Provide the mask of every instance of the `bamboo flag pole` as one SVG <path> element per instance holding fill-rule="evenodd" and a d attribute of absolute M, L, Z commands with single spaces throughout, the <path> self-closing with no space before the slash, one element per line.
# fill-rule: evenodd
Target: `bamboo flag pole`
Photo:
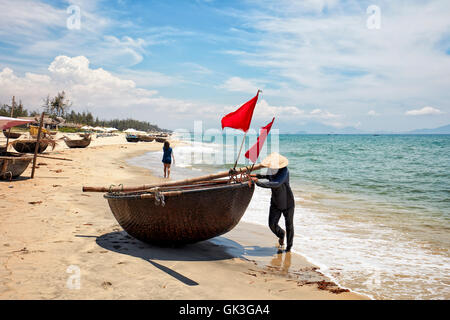
<path fill-rule="evenodd" d="M 14 109 L 15 105 L 15 96 L 13 96 L 12 101 L 11 112 L 10 117 L 13 118 Z M 10 135 L 11 131 L 11 128 L 9 128 L 6 144 L 6 152 L 7 152 L 9 140 Z"/>
<path fill-rule="evenodd" d="M 33 160 L 33 165 L 32 169 L 31 178 L 32 180 L 34 177 L 35 169 L 36 165 L 37 155 L 40 145 L 40 139 L 42 128 L 43 125 L 45 112 L 43 112 L 41 116 L 40 121 L 38 132 L 37 140 L 36 144 L 35 149 Z"/>
<path fill-rule="evenodd" d="M 244 144 L 248 130 L 247 130 L 244 135 L 243 140 L 241 144 L 239 152 L 234 165 L 233 169 L 234 171 L 236 167 L 242 150 L 242 148 Z M 262 93 L 262 90 L 259 90 L 259 88 L 257 94 Z M 250 121 L 249 127 L 251 123 L 252 118 Z"/>
<path fill-rule="evenodd" d="M 203 181 L 206 181 L 226 177 L 230 175 L 230 171 L 225 171 L 214 174 L 207 175 L 189 179 L 169 182 L 164 183 L 160 184 L 146 185 L 131 187 L 118 187 L 114 188 L 108 187 L 92 187 L 84 186 L 82 189 L 83 192 L 127 192 L 142 191 L 158 187 L 163 187 L 176 186 Z M 236 172 L 238 173 L 245 173 L 249 171 L 249 167 L 244 167 L 242 168 L 238 168 Z M 260 164 L 254 166 L 253 170 L 257 170 L 264 167 Z"/>
<path fill-rule="evenodd" d="M 247 132 L 245 132 L 240 148 L 239 152 L 234 165 L 233 169 L 234 171 L 237 165 L 238 161 L 238 160 L 240 156 L 242 149 L 243 146 L 246 138 Z"/>

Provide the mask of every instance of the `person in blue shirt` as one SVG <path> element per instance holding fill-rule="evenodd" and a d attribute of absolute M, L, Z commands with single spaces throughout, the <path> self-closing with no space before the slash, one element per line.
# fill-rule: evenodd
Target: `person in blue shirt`
<path fill-rule="evenodd" d="M 290 251 L 293 244 L 294 232 L 293 219 L 295 208 L 295 200 L 289 182 L 288 159 L 276 153 L 273 153 L 262 161 L 261 164 L 265 167 L 269 168 L 268 175 L 252 175 L 253 180 L 257 186 L 265 188 L 270 188 L 272 192 L 269 216 L 269 226 L 271 230 L 279 239 L 279 245 L 282 247 L 284 243 L 285 234 L 287 237 L 286 252 Z M 282 213 L 284 217 L 286 226 L 286 233 L 278 224 Z M 261 182 L 260 179 L 264 179 L 269 180 L 266 182 Z"/>
<path fill-rule="evenodd" d="M 175 165 L 175 159 L 172 148 L 170 147 L 170 143 L 167 141 L 164 142 L 163 151 L 163 156 L 162 161 L 164 165 L 164 178 L 169 178 L 170 176 L 170 169 L 172 161 L 172 157 Z"/>

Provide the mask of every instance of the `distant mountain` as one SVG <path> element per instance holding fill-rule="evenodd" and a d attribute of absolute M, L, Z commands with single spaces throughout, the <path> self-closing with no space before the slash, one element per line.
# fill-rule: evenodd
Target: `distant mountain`
<path fill-rule="evenodd" d="M 450 124 L 448 125 L 432 129 L 419 129 L 407 132 L 407 134 L 450 134 Z"/>
<path fill-rule="evenodd" d="M 321 123 L 311 122 L 298 127 L 298 130 L 290 130 L 290 133 L 295 134 L 361 134 L 366 133 L 356 128 L 352 127 L 337 128 L 335 127 L 326 125 Z"/>
<path fill-rule="evenodd" d="M 338 128 L 320 123 L 316 122 L 311 122 L 292 128 L 292 125 L 287 125 L 284 127 L 288 129 L 281 133 L 298 134 L 382 134 L 380 135 L 387 134 L 450 134 L 450 124 L 442 127 L 431 129 L 419 129 L 411 131 L 405 132 L 376 131 L 363 131 L 354 127 L 350 127 Z"/>

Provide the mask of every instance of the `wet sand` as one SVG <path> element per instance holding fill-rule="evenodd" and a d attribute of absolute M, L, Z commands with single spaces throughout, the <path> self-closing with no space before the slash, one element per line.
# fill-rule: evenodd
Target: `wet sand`
<path fill-rule="evenodd" d="M 61 140 L 54 151 L 47 150 L 48 155 L 73 159 L 71 162 L 38 158 L 35 179 L 30 180 L 31 165 L 20 180 L 11 182 L 0 181 L 0 299 L 366 299 L 366 297 L 340 289 L 301 256 L 293 253 L 277 253 L 276 240 L 268 228 L 242 222 L 232 231 L 222 236 L 206 241 L 177 248 L 162 248 L 143 243 L 127 235 L 116 222 L 102 194 L 82 193 L 82 186 L 138 185 L 162 181 L 162 173 L 154 175 L 147 169 L 130 166 L 125 160 L 163 147 L 161 143 L 126 143 L 124 136 L 96 138 L 87 149 L 68 149 Z"/>

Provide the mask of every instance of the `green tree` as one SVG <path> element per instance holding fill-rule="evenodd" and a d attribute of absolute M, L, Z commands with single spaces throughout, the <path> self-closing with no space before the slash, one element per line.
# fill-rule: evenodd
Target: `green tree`
<path fill-rule="evenodd" d="M 44 97 L 44 102 L 43 106 L 45 111 L 49 116 L 53 118 L 60 117 L 64 117 L 68 112 L 72 105 L 72 103 L 71 102 L 67 100 L 65 91 L 61 91 L 63 92 L 58 92 L 58 93 L 54 98 L 50 99 L 49 94 L 45 99 Z"/>

